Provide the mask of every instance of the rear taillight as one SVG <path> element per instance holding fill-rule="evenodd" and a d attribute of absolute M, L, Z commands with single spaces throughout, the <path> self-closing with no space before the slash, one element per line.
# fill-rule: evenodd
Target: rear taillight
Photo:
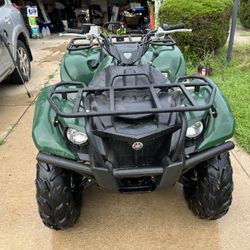
<path fill-rule="evenodd" d="M 20 10 L 20 7 L 14 3 L 12 3 L 12 6 L 18 10 Z"/>

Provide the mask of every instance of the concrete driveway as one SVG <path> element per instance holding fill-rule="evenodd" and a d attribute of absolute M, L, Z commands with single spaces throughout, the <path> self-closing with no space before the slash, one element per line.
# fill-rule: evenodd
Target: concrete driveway
<path fill-rule="evenodd" d="M 187 206 L 184 199 L 181 184 L 166 190 L 159 190 L 152 193 L 134 194 L 105 193 L 94 186 L 87 190 L 84 196 L 84 202 L 79 221 L 74 227 L 65 231 L 53 231 L 45 227 L 39 218 L 35 196 L 35 159 L 37 151 L 32 142 L 31 133 L 34 108 L 29 99 L 25 96 L 23 87 L 10 84 L 0 85 L 0 137 L 8 136 L 6 141 L 0 148 L 0 249 L 85 249 L 250 249 L 250 157 L 244 151 L 237 147 L 231 155 L 234 172 L 234 182 L 235 186 L 232 205 L 227 215 L 218 221 L 207 221 L 201 220 L 194 216 Z M 55 38 L 50 40 L 32 41 L 32 47 L 35 59 L 33 63 L 33 76 L 29 88 L 33 90 L 34 98 L 43 85 L 53 83 L 59 80 L 58 64 L 66 45 L 65 40 Z"/>

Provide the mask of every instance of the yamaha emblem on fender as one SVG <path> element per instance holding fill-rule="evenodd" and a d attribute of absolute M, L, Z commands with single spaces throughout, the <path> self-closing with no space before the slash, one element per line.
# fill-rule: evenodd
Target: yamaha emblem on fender
<path fill-rule="evenodd" d="M 132 148 L 135 150 L 141 150 L 143 147 L 143 143 L 141 142 L 136 142 L 132 144 Z"/>

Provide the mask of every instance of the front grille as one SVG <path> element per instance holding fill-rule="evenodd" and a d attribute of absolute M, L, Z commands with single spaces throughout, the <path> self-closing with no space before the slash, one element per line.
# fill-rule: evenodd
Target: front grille
<path fill-rule="evenodd" d="M 155 166 L 162 166 L 162 160 L 164 156 L 168 155 L 169 150 L 170 138 L 172 138 L 168 135 L 163 137 L 155 139 L 145 142 L 142 141 L 144 145 L 142 149 L 137 151 L 132 148 L 132 143 L 116 140 L 109 138 L 106 143 L 109 149 L 113 151 L 115 162 L 113 162 L 114 166 L 118 168 L 138 167 Z"/>

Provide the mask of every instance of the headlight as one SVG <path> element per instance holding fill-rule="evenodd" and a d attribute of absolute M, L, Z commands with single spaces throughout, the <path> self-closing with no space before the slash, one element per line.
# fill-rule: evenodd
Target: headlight
<path fill-rule="evenodd" d="M 203 129 L 203 124 L 200 120 L 199 122 L 197 122 L 193 125 L 189 127 L 188 128 L 186 134 L 187 137 L 190 138 L 195 138 L 197 137 L 202 133 Z"/>
<path fill-rule="evenodd" d="M 88 138 L 86 134 L 77 130 L 73 128 L 68 128 L 66 133 L 68 140 L 74 144 L 79 145 L 81 145 L 87 142 L 88 140 Z"/>

